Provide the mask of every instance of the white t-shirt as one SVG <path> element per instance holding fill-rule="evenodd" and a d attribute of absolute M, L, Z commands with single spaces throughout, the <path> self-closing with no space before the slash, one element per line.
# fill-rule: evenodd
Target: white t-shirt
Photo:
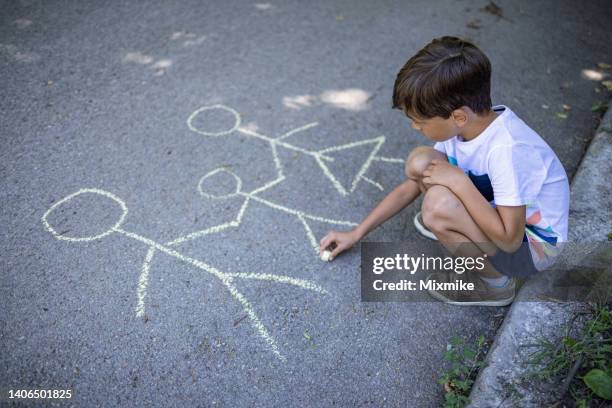
<path fill-rule="evenodd" d="M 561 248 L 557 243 L 567 241 L 569 202 L 569 185 L 567 176 L 561 163 L 553 151 L 541 137 L 518 117 L 506 105 L 492 107 L 499 115 L 482 133 L 472 140 L 465 141 L 459 136 L 435 144 L 433 148 L 447 155 L 448 161 L 462 169 L 472 180 L 479 190 L 493 206 L 517 206 L 526 205 L 526 226 L 525 231 L 536 268 L 540 270 L 550 265 Z"/>

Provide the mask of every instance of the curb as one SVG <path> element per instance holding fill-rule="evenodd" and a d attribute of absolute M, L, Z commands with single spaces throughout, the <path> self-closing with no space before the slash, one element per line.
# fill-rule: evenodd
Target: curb
<path fill-rule="evenodd" d="M 519 292 L 516 299 L 503 322 L 486 357 L 485 366 L 478 375 L 471 392 L 469 408 L 540 407 L 549 402 L 553 403 L 556 396 L 555 384 L 538 384 L 532 379 L 523 379 L 529 368 L 525 364 L 533 348 L 529 348 L 536 338 L 559 339 L 563 333 L 564 326 L 569 322 L 574 312 L 580 308 L 581 304 L 576 302 L 552 302 L 534 301 L 538 294 L 551 287 L 558 275 L 541 273 L 526 282 Z M 612 173 L 612 109 L 608 109 L 601 122 L 596 133 L 587 150 L 571 183 L 568 242 L 602 242 L 608 240 L 607 236 L 612 230 L 612 205 L 610 177 Z"/>

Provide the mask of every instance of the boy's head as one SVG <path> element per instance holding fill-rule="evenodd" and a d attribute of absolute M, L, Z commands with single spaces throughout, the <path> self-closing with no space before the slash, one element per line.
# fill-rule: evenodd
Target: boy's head
<path fill-rule="evenodd" d="M 453 136 L 451 126 L 457 124 L 461 126 L 461 120 L 468 119 L 460 116 L 470 114 L 483 115 L 489 113 L 492 107 L 490 91 L 491 64 L 486 55 L 470 42 L 454 37 L 445 36 L 435 39 L 409 59 L 399 72 L 394 85 L 393 98 L 393 108 L 401 109 L 413 122 L 413 126 L 433 140 L 444 140 Z"/>

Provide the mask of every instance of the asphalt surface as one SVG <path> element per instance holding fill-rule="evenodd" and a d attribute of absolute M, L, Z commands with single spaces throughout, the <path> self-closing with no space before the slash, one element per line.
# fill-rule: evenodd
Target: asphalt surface
<path fill-rule="evenodd" d="M 72 389 L 74 397 L 58 406 L 439 406 L 443 393 L 436 381 L 448 367 L 442 356 L 454 334 L 471 340 L 482 333 L 490 337 L 502 308 L 456 308 L 438 303 L 360 303 L 358 247 L 328 264 L 317 260 L 301 218 L 308 214 L 338 221 L 359 222 L 403 177 L 402 163 L 374 159 L 361 179 L 354 179 L 375 143 L 378 157 L 400 159 L 425 141 L 391 105 L 392 85 L 398 70 L 413 53 L 437 35 L 452 34 L 472 38 L 493 61 L 493 103 L 508 105 L 551 144 L 572 176 L 596 124 L 590 106 L 604 98 L 584 71 L 610 60 L 610 7 L 602 0 L 575 6 L 573 2 L 500 2 L 502 16 L 481 9 L 488 3 L 476 1 L 395 3 L 391 2 L 159 2 L 0 2 L 0 204 L 0 275 L 0 389 Z M 368 241 L 420 240 L 410 222 L 417 207 L 413 205 L 370 235 Z M 311 282 L 324 293 L 283 282 L 233 278 L 215 272 L 282 275 Z M 381 139 L 352 148 L 331 150 L 327 176 L 312 152 L 384 135 Z M 276 138 L 314 121 L 317 125 L 285 137 L 275 162 L 271 145 L 259 135 Z M 284 178 L 243 205 L 247 194 L 276 179 L 281 164 Z M 332 225 L 309 219 L 312 235 L 319 239 Z M 164 245 L 197 231 L 208 232 L 181 243 Z M 230 132 L 238 114 L 242 130 L 216 136 L 202 134 Z M 570 107 L 566 119 L 558 117 L 564 103 Z M 82 189 L 89 189 L 69 201 L 60 200 Z M 98 237 L 94 240 L 75 241 L 62 238 Z M 215 108 L 190 116 L 200 108 L 223 105 Z"/>

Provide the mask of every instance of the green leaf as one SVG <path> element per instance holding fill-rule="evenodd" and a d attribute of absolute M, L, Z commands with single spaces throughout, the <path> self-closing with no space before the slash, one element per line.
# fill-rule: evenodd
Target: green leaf
<path fill-rule="evenodd" d="M 575 345 L 577 343 L 576 340 L 573 339 L 569 337 L 564 337 L 563 340 L 563 342 L 566 346 L 571 347 Z"/>
<path fill-rule="evenodd" d="M 477 347 L 480 348 L 484 345 L 485 339 L 484 335 L 480 335 L 482 336 L 479 336 L 477 343 Z"/>
<path fill-rule="evenodd" d="M 576 407 L 579 408 L 589 408 L 588 402 L 584 399 L 580 398 L 581 399 L 576 399 Z"/>
<path fill-rule="evenodd" d="M 597 369 L 591 369 L 583 378 L 585 383 L 595 394 L 601 398 L 608 400 L 612 400 L 612 376 L 604 371 Z"/>
<path fill-rule="evenodd" d="M 468 381 L 462 380 L 457 380 L 459 381 L 455 381 L 454 384 L 457 388 L 464 392 L 469 390 L 471 385 L 472 384 Z"/>
<path fill-rule="evenodd" d="M 453 338 L 451 340 L 451 344 L 457 346 L 464 344 L 464 342 L 462 338 L 458 336 L 453 336 Z"/>
<path fill-rule="evenodd" d="M 591 109 L 592 112 L 597 112 L 602 113 L 606 111 L 607 109 L 607 103 L 603 102 L 598 102 L 592 106 Z"/>

